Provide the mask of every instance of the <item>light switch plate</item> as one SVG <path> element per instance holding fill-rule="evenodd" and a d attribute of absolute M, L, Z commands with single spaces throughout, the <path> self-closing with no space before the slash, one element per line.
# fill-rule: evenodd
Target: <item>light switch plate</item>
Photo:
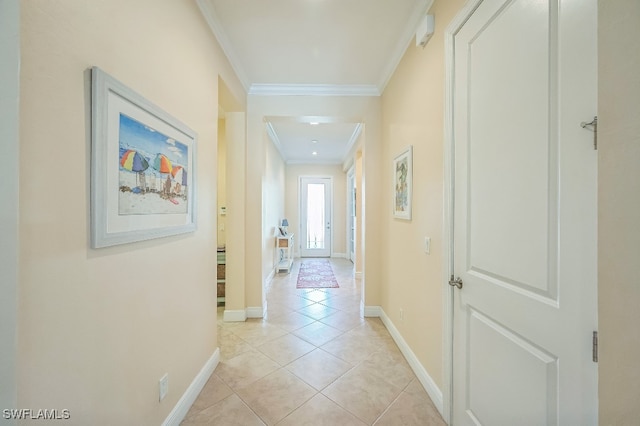
<path fill-rule="evenodd" d="M 425 237 L 424 244 L 424 250 L 426 254 L 430 254 L 431 237 Z"/>

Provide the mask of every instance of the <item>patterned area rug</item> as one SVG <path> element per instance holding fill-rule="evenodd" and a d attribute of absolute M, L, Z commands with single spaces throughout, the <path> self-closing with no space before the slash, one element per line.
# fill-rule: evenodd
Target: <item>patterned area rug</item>
<path fill-rule="evenodd" d="M 338 288 L 339 286 L 328 259 L 306 259 L 301 262 L 296 288 Z"/>

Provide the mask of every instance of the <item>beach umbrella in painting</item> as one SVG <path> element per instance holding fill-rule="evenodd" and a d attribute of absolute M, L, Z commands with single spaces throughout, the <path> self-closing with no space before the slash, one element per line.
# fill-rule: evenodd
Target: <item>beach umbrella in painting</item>
<path fill-rule="evenodd" d="M 171 162 L 168 157 L 163 154 L 158 153 L 153 160 L 151 166 L 161 174 L 161 181 L 162 179 L 162 174 L 171 174 L 173 168 Z M 167 182 L 163 186 L 162 193 L 164 197 L 168 197 L 170 193 L 170 181 L 167 175 Z"/>
<path fill-rule="evenodd" d="M 152 162 L 152 167 L 156 170 L 162 174 L 165 173 L 172 173 L 172 163 L 165 155 L 158 153 Z"/>
<path fill-rule="evenodd" d="M 183 186 L 187 186 L 187 171 L 181 166 L 174 166 L 172 172 L 173 180 L 179 183 Z"/>
<path fill-rule="evenodd" d="M 149 164 L 145 157 L 141 155 L 141 154 L 134 150 L 126 150 L 120 159 L 120 166 L 124 169 L 132 172 L 136 172 L 136 185 L 140 186 L 138 179 L 142 176 L 144 172 L 149 166 Z"/>
<path fill-rule="evenodd" d="M 175 193 L 179 195 L 182 191 L 182 188 L 187 185 L 187 171 L 181 166 L 177 165 L 173 167 L 172 174 L 173 179 L 176 183 L 175 188 Z"/>
<path fill-rule="evenodd" d="M 149 166 L 148 161 L 140 154 L 136 151 L 132 150 L 127 150 L 122 156 L 120 160 L 120 165 L 125 169 L 129 171 L 138 172 L 142 172 L 146 170 Z"/>

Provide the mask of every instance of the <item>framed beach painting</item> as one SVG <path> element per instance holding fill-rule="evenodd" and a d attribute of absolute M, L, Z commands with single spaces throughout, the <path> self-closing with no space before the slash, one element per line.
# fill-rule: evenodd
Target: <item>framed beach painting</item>
<path fill-rule="evenodd" d="M 93 248 L 98 248 L 191 232 L 196 230 L 195 191 L 196 134 L 185 125 L 95 66 L 92 70 L 92 141 L 91 164 L 91 243 Z"/>
<path fill-rule="evenodd" d="M 412 146 L 410 145 L 406 150 L 393 159 L 394 187 L 394 217 L 401 219 L 411 220 L 412 204 Z"/>

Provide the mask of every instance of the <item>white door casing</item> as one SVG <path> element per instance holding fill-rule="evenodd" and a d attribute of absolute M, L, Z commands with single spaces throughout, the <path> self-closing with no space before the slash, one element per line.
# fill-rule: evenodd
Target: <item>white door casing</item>
<path fill-rule="evenodd" d="M 330 257 L 332 252 L 332 177 L 300 177 L 300 233 L 299 240 L 301 257 Z M 322 188 L 322 194 L 324 199 L 323 208 L 312 211 L 308 209 L 308 204 L 310 188 Z M 322 226 L 314 228 L 312 225 L 308 225 L 308 217 L 313 219 L 309 223 L 321 222 Z"/>
<path fill-rule="evenodd" d="M 355 235 L 356 217 L 355 218 L 356 212 L 355 208 L 356 204 L 355 185 L 355 169 L 353 166 L 347 173 L 347 247 L 347 258 L 353 262 L 355 262 L 355 253 L 356 239 Z"/>
<path fill-rule="evenodd" d="M 452 29 L 453 47 L 451 86 L 452 115 L 452 168 L 453 252 L 452 273 L 463 280 L 463 288 L 453 290 L 452 424 L 457 425 L 586 425 L 597 424 L 597 365 L 591 361 L 591 334 L 597 329 L 596 212 L 597 157 L 592 144 L 593 134 L 580 127 L 580 121 L 589 121 L 596 114 L 596 0 L 513 0 L 472 1 Z"/>

